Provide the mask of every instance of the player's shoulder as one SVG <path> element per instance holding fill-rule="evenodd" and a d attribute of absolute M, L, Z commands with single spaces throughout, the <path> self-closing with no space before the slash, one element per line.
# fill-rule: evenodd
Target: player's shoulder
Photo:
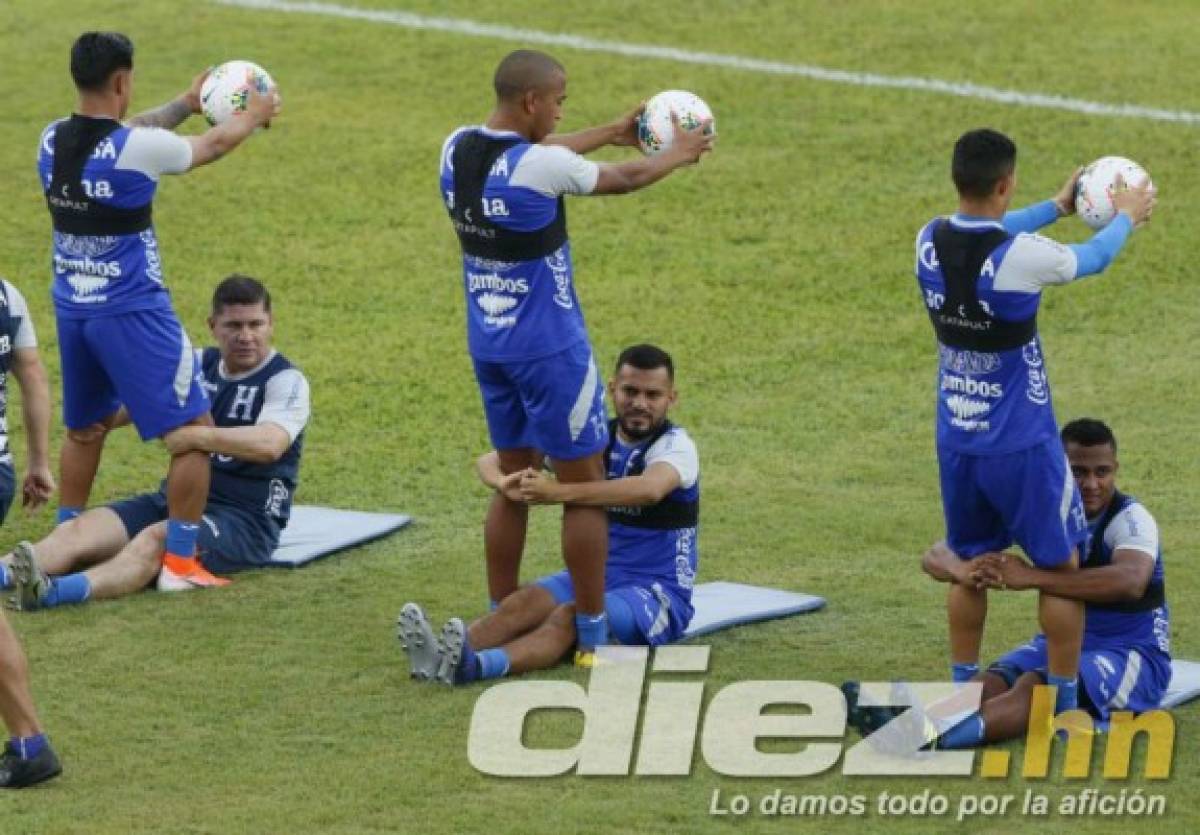
<path fill-rule="evenodd" d="M 554 144 L 531 143 L 526 147 L 522 148 L 520 166 L 543 166 L 561 168 L 570 168 L 585 158 L 565 146 Z"/>
<path fill-rule="evenodd" d="M 1045 261 L 1056 262 L 1070 255 L 1070 251 L 1067 246 L 1051 238 L 1036 232 L 1019 232 L 1012 238 L 1009 250 L 1010 257 L 1014 255 L 1018 256 L 1024 261 Z"/>
<path fill-rule="evenodd" d="M 647 451 L 647 460 L 669 454 L 687 455 L 698 458 L 698 451 L 695 442 L 686 429 L 680 426 L 672 424 L 666 432 L 654 442 Z"/>
<path fill-rule="evenodd" d="M 1111 529 L 1119 523 L 1135 534 L 1141 530 L 1157 529 L 1156 520 L 1149 510 L 1140 500 L 1131 497 L 1126 504 L 1114 517 L 1109 527 Z"/>

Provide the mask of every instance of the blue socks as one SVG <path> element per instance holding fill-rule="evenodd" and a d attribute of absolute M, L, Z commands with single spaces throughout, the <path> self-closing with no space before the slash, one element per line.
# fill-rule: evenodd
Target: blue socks
<path fill-rule="evenodd" d="M 91 589 L 90 582 L 84 573 L 76 573 L 56 578 L 52 578 L 46 593 L 39 602 L 40 608 L 51 608 L 63 605 L 79 604 L 85 602 L 90 596 Z"/>
<path fill-rule="evenodd" d="M 1078 682 L 1076 678 L 1066 678 L 1053 675 L 1047 675 L 1047 684 L 1056 687 L 1055 715 L 1078 707 Z"/>
<path fill-rule="evenodd" d="M 510 668 L 510 659 L 507 652 L 502 648 L 484 649 L 476 654 L 479 667 L 479 678 L 484 680 L 498 678 L 507 674 Z"/>
<path fill-rule="evenodd" d="M 0 590 L 8 590 L 11 586 L 11 575 L 8 567 L 5 563 L 0 563 Z"/>
<path fill-rule="evenodd" d="M 575 616 L 575 623 L 577 635 L 577 645 L 580 650 L 591 651 L 608 643 L 608 627 L 606 614 L 592 615 L 581 614 L 577 612 Z"/>
<path fill-rule="evenodd" d="M 952 663 L 951 667 L 952 681 L 957 684 L 965 683 L 969 681 L 981 671 L 978 663 Z"/>
<path fill-rule="evenodd" d="M 21 760 L 31 760 L 49 746 L 45 734 L 39 734 L 28 737 L 10 737 L 9 746 Z"/>
<path fill-rule="evenodd" d="M 984 743 L 985 725 L 982 715 L 977 711 L 972 714 L 949 730 L 939 735 L 936 742 L 936 748 L 951 750 L 977 747 Z"/>
<path fill-rule="evenodd" d="M 168 521 L 165 549 L 167 553 L 187 559 L 195 556 L 196 543 L 199 531 L 199 523 L 189 522 L 171 518 Z"/>
<path fill-rule="evenodd" d="M 83 508 L 77 507 L 60 506 L 57 510 L 56 517 L 56 524 L 60 525 L 77 517 L 83 512 Z"/>

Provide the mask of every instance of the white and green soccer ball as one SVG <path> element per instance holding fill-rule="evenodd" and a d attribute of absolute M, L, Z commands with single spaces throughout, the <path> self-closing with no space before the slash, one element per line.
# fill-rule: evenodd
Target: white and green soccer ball
<path fill-rule="evenodd" d="M 705 102 L 693 93 L 677 90 L 668 90 L 657 94 L 648 101 L 638 121 L 637 129 L 639 146 L 645 155 L 655 155 L 669 148 L 674 138 L 672 113 L 676 114 L 683 129 L 694 130 L 707 121 L 706 135 L 715 134 L 715 123 L 711 109 Z"/>
<path fill-rule="evenodd" d="M 273 79 L 263 68 L 252 62 L 241 60 L 234 60 L 223 63 L 212 70 L 202 86 L 200 97 L 202 110 L 207 121 L 212 125 L 222 124 L 236 114 L 245 111 L 249 87 L 253 84 L 259 93 L 265 94 L 275 86 Z"/>
<path fill-rule="evenodd" d="M 1113 220 L 1116 212 L 1112 199 L 1121 191 L 1130 186 L 1140 186 L 1151 181 L 1147 171 L 1133 160 L 1117 156 L 1105 156 L 1093 162 L 1085 168 L 1078 181 L 1075 199 L 1076 213 L 1092 229 L 1101 229 Z M 1124 182 L 1119 189 L 1117 183 L 1118 175 Z"/>

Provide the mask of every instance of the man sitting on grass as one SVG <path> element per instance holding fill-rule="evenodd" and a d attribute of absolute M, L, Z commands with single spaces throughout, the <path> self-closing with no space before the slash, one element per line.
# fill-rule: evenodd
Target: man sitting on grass
<path fill-rule="evenodd" d="M 697 531 L 699 504 L 699 463 L 695 445 L 685 431 L 666 420 L 676 398 L 671 356 L 651 345 L 636 345 L 621 353 L 609 390 L 618 416 L 610 426 L 610 443 L 606 453 L 607 479 L 601 482 L 562 483 L 532 468 L 505 476 L 494 450 L 477 462 L 481 481 L 517 502 L 597 505 L 608 509 L 609 539 L 605 602 L 610 632 L 621 644 L 655 646 L 681 639 L 692 617 L 691 595 L 697 566 Z M 495 610 L 467 626 L 459 617 L 449 618 L 436 639 L 421 607 L 411 602 L 404 605 L 398 620 L 399 638 L 409 657 L 413 677 L 453 685 L 546 668 L 558 663 L 576 644 L 572 582 L 565 570 L 522 587 L 503 599 Z"/>

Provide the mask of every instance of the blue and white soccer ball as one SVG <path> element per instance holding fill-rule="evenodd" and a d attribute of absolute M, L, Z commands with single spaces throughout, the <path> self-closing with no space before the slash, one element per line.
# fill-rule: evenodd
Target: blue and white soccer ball
<path fill-rule="evenodd" d="M 639 118 L 637 127 L 639 146 L 645 155 L 655 155 L 670 147 L 674 137 L 672 113 L 676 114 L 683 129 L 694 130 L 707 121 L 706 135 L 715 134 L 715 123 L 711 110 L 705 102 L 693 93 L 676 90 L 668 90 L 657 94 L 648 101 L 643 112 Z"/>
<path fill-rule="evenodd" d="M 253 84 L 259 93 L 264 94 L 276 86 L 271 76 L 259 65 L 243 60 L 234 60 L 223 63 L 212 70 L 202 86 L 200 95 L 202 111 L 210 125 L 222 124 L 234 115 L 245 110 L 249 86 Z"/>
<path fill-rule="evenodd" d="M 1088 226 L 1097 230 L 1107 225 L 1117 214 L 1112 199 L 1119 191 L 1116 183 L 1119 174 L 1125 184 L 1121 189 L 1148 183 L 1153 186 L 1145 169 L 1134 161 L 1119 156 L 1106 156 L 1095 161 L 1085 168 L 1079 179 L 1076 191 L 1075 204 L 1077 213 Z"/>

